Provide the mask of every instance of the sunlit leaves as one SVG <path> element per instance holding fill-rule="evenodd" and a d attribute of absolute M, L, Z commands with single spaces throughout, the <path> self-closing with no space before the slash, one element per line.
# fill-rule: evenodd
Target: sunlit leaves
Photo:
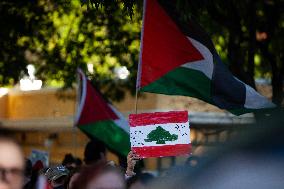
<path fill-rule="evenodd" d="M 80 67 L 87 72 L 87 64 L 93 64 L 93 73 L 88 73 L 89 78 L 93 79 L 94 83 L 111 97 L 115 99 L 122 99 L 124 92 L 129 89 L 135 91 L 135 81 L 139 50 L 139 44 L 141 24 L 141 15 L 137 13 L 132 19 L 123 12 L 124 6 L 118 3 L 108 7 L 99 7 L 95 10 L 89 11 L 86 7 L 82 6 L 76 1 L 72 1 L 67 8 L 61 5 L 53 9 L 48 11 L 47 21 L 52 23 L 52 27 L 46 30 L 42 30 L 39 28 L 38 32 L 45 37 L 43 40 L 33 36 L 33 46 L 30 46 L 34 55 L 39 56 L 41 60 L 36 62 L 38 70 L 38 75 L 41 79 L 45 80 L 48 85 L 54 85 L 64 84 L 65 87 L 71 86 L 75 82 L 76 68 Z M 128 82 L 118 81 L 113 70 L 125 65 L 130 72 L 130 76 L 126 80 Z M 109 10 L 113 14 L 108 14 Z"/>

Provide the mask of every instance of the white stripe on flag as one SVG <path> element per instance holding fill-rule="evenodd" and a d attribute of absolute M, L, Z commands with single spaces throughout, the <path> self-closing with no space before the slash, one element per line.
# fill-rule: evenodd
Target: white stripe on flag
<path fill-rule="evenodd" d="M 204 60 L 190 62 L 182 65 L 182 67 L 183 67 L 196 70 L 201 72 L 205 74 L 210 80 L 212 79 L 213 71 L 213 66 L 214 68 L 213 61 L 213 56 L 212 54 L 207 47 L 203 45 L 195 39 L 188 37 L 189 40 L 193 45 L 196 48 L 196 50 L 197 48 L 204 58 Z"/>
<path fill-rule="evenodd" d="M 244 107 L 250 109 L 255 109 L 268 108 L 272 108 L 276 106 L 265 97 L 256 92 L 253 88 L 245 84 L 246 90 L 246 97 Z"/>
<path fill-rule="evenodd" d="M 272 108 L 277 107 L 265 97 L 260 94 L 251 87 L 240 80 L 236 77 L 234 77 L 236 80 L 240 82 L 245 86 L 246 90 L 246 97 L 244 107 L 248 109 L 255 109 L 268 108 Z"/>
<path fill-rule="evenodd" d="M 188 122 L 184 123 L 175 123 L 159 124 L 142 126 L 130 127 L 131 137 L 131 147 L 136 147 L 155 146 L 173 145 L 180 144 L 189 144 L 190 142 L 190 135 L 189 137 L 190 130 Z M 177 140 L 173 141 L 165 141 L 165 144 L 157 144 L 156 141 L 148 142 L 144 140 L 147 139 L 147 135 L 152 131 L 156 129 L 159 125 L 161 127 L 170 133 L 172 136 L 173 134 L 178 135 L 178 136 Z"/>
<path fill-rule="evenodd" d="M 79 102 L 79 106 L 76 113 L 74 122 L 75 124 L 73 125 L 76 125 L 77 124 L 79 120 L 85 103 L 87 91 L 87 80 L 85 75 L 81 69 L 78 69 L 77 72 L 81 75 L 81 79 L 82 78 L 77 90 L 78 94 L 77 93 L 78 97 L 80 95 L 79 92 L 81 92 L 81 94 L 78 104 Z M 80 91 L 80 86 L 81 88 L 82 91 Z"/>
<path fill-rule="evenodd" d="M 115 125 L 117 125 L 122 129 L 129 134 L 129 125 L 127 121 L 124 117 L 115 107 L 110 104 L 108 104 L 109 106 L 113 111 L 113 112 L 120 118 L 113 121 L 117 124 Z"/>

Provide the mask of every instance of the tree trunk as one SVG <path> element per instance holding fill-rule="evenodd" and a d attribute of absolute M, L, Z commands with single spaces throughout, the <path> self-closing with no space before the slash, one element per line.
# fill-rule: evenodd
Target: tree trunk
<path fill-rule="evenodd" d="M 256 32 L 256 27 L 255 23 L 256 19 L 255 1 L 250 1 L 249 6 L 248 12 L 249 18 L 248 16 L 249 21 L 248 22 L 249 34 L 249 38 L 248 57 L 248 67 L 247 74 L 248 72 L 246 83 L 251 86 L 251 87 L 256 88 L 254 78 L 254 70 L 255 68 L 254 59 L 256 44 L 256 36 L 255 38 Z"/>
<path fill-rule="evenodd" d="M 245 60 L 244 59 L 244 55 L 242 54 L 239 40 L 238 40 L 239 38 L 234 31 L 230 31 L 229 35 L 228 50 L 228 56 L 230 64 L 229 69 L 230 67 L 231 72 L 238 78 L 243 81 L 246 81 L 246 74 L 243 68 L 244 67 L 243 64 Z"/>
<path fill-rule="evenodd" d="M 264 43 L 266 44 L 262 44 L 260 48 L 262 53 L 264 56 L 269 62 L 271 66 L 272 74 L 272 91 L 273 95 L 272 98 L 273 103 L 274 103 L 279 106 L 281 105 L 283 98 L 283 77 L 282 73 L 283 65 L 281 69 L 277 66 L 276 58 L 275 57 L 268 49 L 268 43 Z"/>

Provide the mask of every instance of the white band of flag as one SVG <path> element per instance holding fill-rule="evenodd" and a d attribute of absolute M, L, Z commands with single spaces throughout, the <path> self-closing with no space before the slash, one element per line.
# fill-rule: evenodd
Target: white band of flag
<path fill-rule="evenodd" d="M 187 111 L 172 111 L 170 112 L 158 112 L 152 113 L 132 114 L 129 116 L 130 128 L 130 136 L 131 146 L 132 150 L 138 154 L 141 158 L 150 157 L 157 157 L 170 156 L 187 155 L 191 152 L 190 135 L 190 131 L 188 119 L 188 115 Z"/>
<path fill-rule="evenodd" d="M 184 123 L 179 123 L 159 124 L 151 125 L 136 127 L 131 127 L 130 131 L 131 133 L 131 138 L 132 144 L 131 142 L 131 147 L 135 147 L 154 146 L 173 145 L 180 144 L 189 144 L 190 142 L 190 137 L 188 136 L 190 132 L 188 122 Z M 167 131 L 172 135 L 176 135 L 178 139 L 171 141 L 167 141 L 166 140 L 164 144 L 162 144 L 157 141 L 147 141 L 147 138 L 145 138 L 145 136 L 147 137 L 148 136 L 150 132 L 156 129 L 158 128 L 156 127 L 160 127 Z"/>

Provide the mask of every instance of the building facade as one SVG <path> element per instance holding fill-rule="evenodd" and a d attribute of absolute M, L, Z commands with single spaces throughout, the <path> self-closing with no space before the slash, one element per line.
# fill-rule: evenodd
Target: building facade
<path fill-rule="evenodd" d="M 53 89 L 43 89 L 35 91 L 23 91 L 12 89 L 7 93 L 0 97 L 0 127 L 11 133 L 14 137 L 18 139 L 24 150 L 25 155 L 28 157 L 33 149 L 42 150 L 48 152 L 52 164 L 61 162 L 65 154 L 70 153 L 81 158 L 83 157 L 84 148 L 89 139 L 74 126 L 74 116 L 76 112 L 77 102 L 77 95 L 76 90 L 62 90 L 51 88 Z M 147 112 L 177 110 L 188 110 L 191 132 L 191 139 L 193 146 L 193 155 L 198 156 L 204 154 L 207 149 L 213 147 L 217 144 L 224 142 L 233 134 L 233 128 L 240 126 L 240 127 L 254 122 L 254 118 L 252 114 L 248 114 L 243 116 L 234 116 L 213 106 L 193 98 L 161 95 L 145 93 L 139 96 L 137 106 L 139 112 Z M 154 170 L 166 168 L 174 164 L 181 164 L 185 162 L 188 157 L 170 158 L 150 158 L 144 161 L 146 170 Z M 135 98 L 127 93 L 125 99 L 120 102 L 115 102 L 113 105 L 127 117 L 131 113 L 135 112 Z M 107 152 L 108 159 L 118 162 L 118 159 L 114 153 Z M 261 90 L 266 90 L 266 95 L 271 97 L 271 88 Z"/>

